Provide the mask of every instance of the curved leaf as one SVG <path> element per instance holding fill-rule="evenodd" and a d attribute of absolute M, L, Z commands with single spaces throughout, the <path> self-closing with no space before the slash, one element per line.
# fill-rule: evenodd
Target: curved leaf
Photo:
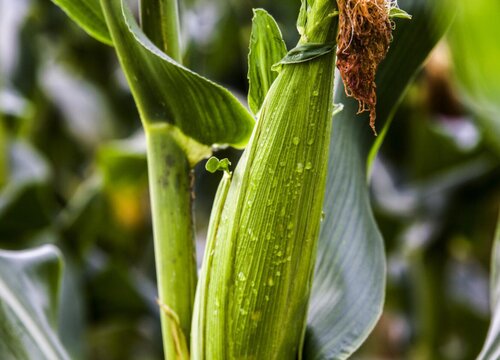
<path fill-rule="evenodd" d="M 104 17 L 99 0 L 51 0 L 57 5 L 76 23 L 91 36 L 104 43 L 109 45 L 113 45 Z"/>
<path fill-rule="evenodd" d="M 252 21 L 252 28 L 249 47 L 250 51 L 248 57 L 248 74 L 249 86 L 248 103 L 251 110 L 256 115 L 261 107 L 267 92 L 278 75 L 278 72 L 272 70 L 272 66 L 281 60 L 287 53 L 286 46 L 284 42 L 279 28 L 272 16 L 262 9 L 253 9 L 254 15 Z"/>
<path fill-rule="evenodd" d="M 306 62 L 324 55 L 328 53 L 332 52 L 335 47 L 334 43 L 323 44 L 321 43 L 308 43 L 306 44 L 301 44 L 297 46 L 288 52 L 285 57 L 281 59 L 281 61 L 276 64 L 275 68 L 279 68 L 280 65 L 291 64 L 297 63 Z"/>
<path fill-rule="evenodd" d="M 325 215 L 319 239 L 317 264 L 311 299 L 304 355 L 305 359 L 346 359 L 361 345 L 375 325 L 382 311 L 385 291 L 385 257 L 383 240 L 374 219 L 370 204 L 369 190 L 366 181 L 370 150 L 375 139 L 371 133 L 367 116 L 356 116 L 358 104 L 346 96 L 338 75 L 334 102 L 344 104 L 344 110 L 334 117 L 330 151 L 329 171 L 324 205 Z M 404 10 L 413 15 L 413 21 L 399 21 L 387 59 L 382 63 L 378 76 L 378 119 L 389 120 L 394 109 L 410 81 L 442 34 L 442 27 L 434 28 L 432 24 L 437 6 L 433 0 L 413 0 L 404 3 Z"/>
<path fill-rule="evenodd" d="M 491 360 L 500 358 L 500 268 L 499 270 L 500 262 L 500 215 L 499 217 L 493 245 L 491 268 L 490 289 L 492 316 L 490 326 L 485 343 L 481 352 L 478 357 L 478 360 Z"/>
<path fill-rule="evenodd" d="M 176 126 L 186 135 L 205 145 L 220 144 L 227 144 L 237 147 L 243 147 L 249 139 L 255 121 L 250 114 L 228 90 L 178 64 L 159 49 L 147 38 L 137 24 L 130 10 L 122 0 L 100 0 L 120 60 L 145 126 L 154 122 L 167 122 Z"/>
<path fill-rule="evenodd" d="M 60 252 L 53 245 L 46 245 L 36 249 L 16 252 L 10 251 L 0 251 L 0 320 L 0 358 L 5 359 L 46 359 L 53 360 L 69 358 L 58 338 L 55 328 L 59 288 L 62 270 L 62 262 Z"/>

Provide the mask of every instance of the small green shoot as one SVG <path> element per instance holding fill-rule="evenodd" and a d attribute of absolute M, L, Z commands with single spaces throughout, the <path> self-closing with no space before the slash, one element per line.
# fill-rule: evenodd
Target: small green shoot
<path fill-rule="evenodd" d="M 229 174 L 230 174 L 229 165 L 230 167 L 231 163 L 227 158 L 220 160 L 217 157 L 213 156 L 206 162 L 205 168 L 208 172 L 213 173 L 217 171 L 224 171 Z"/>

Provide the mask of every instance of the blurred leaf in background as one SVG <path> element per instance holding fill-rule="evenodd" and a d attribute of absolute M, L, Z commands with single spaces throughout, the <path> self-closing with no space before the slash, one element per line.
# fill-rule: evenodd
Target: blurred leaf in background
<path fill-rule="evenodd" d="M 57 311 L 59 299 L 59 290 L 62 274 L 62 264 L 61 255 L 55 247 L 50 245 L 46 245 L 36 249 L 18 252 L 10 251 L 0 251 L 0 315 L 2 319 L 0 329 L 0 352 L 4 358 L 21 359 L 69 359 L 68 355 L 57 337 Z"/>

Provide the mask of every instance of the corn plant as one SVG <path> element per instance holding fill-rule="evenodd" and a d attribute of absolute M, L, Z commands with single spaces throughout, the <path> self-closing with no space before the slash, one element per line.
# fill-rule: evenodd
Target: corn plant
<path fill-rule="evenodd" d="M 411 80 L 452 19 L 444 3 L 427 0 L 408 0 L 400 9 L 394 0 L 302 0 L 296 27 L 300 38 L 295 48 L 288 51 L 276 21 L 264 9 L 254 9 L 248 59 L 248 111 L 230 91 L 183 66 L 177 0 L 140 0 L 138 24 L 126 0 L 52 0 L 94 38 L 114 48 L 136 104 L 146 138 L 150 198 L 153 227 L 158 296 L 164 353 L 166 359 L 346 359 L 362 344 L 377 322 L 383 307 L 386 269 L 383 241 L 371 211 L 367 182 L 374 158 L 390 126 L 394 111 Z M 52 331 L 54 314 L 23 296 L 17 301 L 14 295 L 25 286 L 35 288 L 51 279 L 46 288 L 40 289 L 40 302 L 53 309 L 62 264 L 57 250 L 50 246 L 19 254 L 0 252 L 0 273 L 19 267 L 17 278 L 6 282 L 0 278 L 2 301 L 13 311 L 0 313 L 1 318 L 17 317 L 32 336 L 18 339 L 10 326 L 1 331 L 7 341 L 0 341 L 0 352 L 19 358 L 70 358 Z M 228 159 L 209 158 L 205 169 L 224 172 L 212 209 L 203 263 L 199 275 L 195 259 L 193 211 L 193 167 L 219 147 L 246 149 L 234 170 Z M 496 343 L 496 330 L 492 330 L 488 344 Z M 497 352 L 495 344 L 482 353 L 487 354 Z"/>
<path fill-rule="evenodd" d="M 375 99 L 356 86 L 360 81 L 368 84 L 370 94 L 374 93 L 374 71 L 385 56 L 391 36 L 391 22 L 389 18 L 393 4 L 381 1 L 361 3 L 360 11 L 354 2 L 343 3 L 338 9 L 333 1 L 303 2 L 298 24 L 301 41 L 286 57 L 278 28 L 265 12 L 256 12 L 253 44 L 250 55 L 250 105 L 260 120 L 230 186 L 224 180 L 219 201 L 213 216 L 202 278 L 199 287 L 192 346 L 194 358 L 262 357 L 272 353 L 278 358 L 288 358 L 302 352 L 309 296 L 314 268 L 325 185 L 328 148 L 334 105 L 332 101 L 335 57 L 332 51 L 337 37 L 346 43 L 351 34 L 366 36 L 357 40 L 359 48 L 339 47 L 338 54 L 352 53 L 354 57 L 368 48 L 368 58 L 359 69 L 342 73 L 347 77 L 359 77 L 347 87 L 359 101 L 361 111 L 369 101 L 373 128 Z M 82 22 L 82 26 L 99 38 L 114 45 L 136 100 L 147 137 L 151 199 L 154 229 L 157 273 L 166 358 L 188 357 L 191 315 L 196 278 L 193 254 L 192 224 L 190 209 L 189 169 L 207 154 L 213 143 L 244 144 L 251 130 L 252 118 L 227 91 L 180 66 L 177 2 L 141 2 L 141 31 L 126 4 L 116 1 L 101 1 L 100 24 Z M 59 2 L 78 21 L 76 2 Z M 363 26 L 373 27 L 371 34 L 361 34 Z M 280 73 L 274 83 L 273 62 Z M 180 87 L 173 93 L 165 87 L 174 84 Z M 374 47 L 363 46 L 367 36 Z M 337 32 L 337 16 L 344 22 Z M 349 24 L 354 19 L 360 22 L 352 29 Z M 283 325 L 287 331 L 278 331 Z"/>

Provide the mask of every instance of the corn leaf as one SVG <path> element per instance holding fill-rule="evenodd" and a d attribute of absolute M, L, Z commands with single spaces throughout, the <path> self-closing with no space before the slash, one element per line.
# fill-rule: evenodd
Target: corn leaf
<path fill-rule="evenodd" d="M 456 6 L 458 10 L 456 18 L 449 32 L 449 42 L 456 74 L 468 104 L 478 115 L 479 124 L 484 130 L 485 136 L 495 148 L 500 155 L 500 104 L 500 68 L 497 63 L 500 56 L 500 42 L 497 37 L 500 33 L 500 24 L 498 20 L 498 14 L 500 14 L 500 2 L 493 0 L 476 0 L 474 1 L 463 1 L 459 2 L 449 1 L 450 6 Z"/>
<path fill-rule="evenodd" d="M 51 245 L 46 245 L 36 249 L 18 252 L 8 251 L 0 251 L 0 316 L 2 320 L 0 324 L 0 359 L 45 359 L 56 360 L 69 358 L 58 338 L 55 328 L 59 288 L 62 270 L 62 261 L 59 251 Z"/>
<path fill-rule="evenodd" d="M 287 50 L 279 28 L 272 16 L 262 9 L 254 9 L 254 16 L 252 20 L 252 30 L 250 38 L 250 51 L 248 57 L 248 74 L 249 86 L 248 103 L 253 114 L 257 114 L 271 85 L 279 74 L 271 70 L 272 66 L 281 60 L 286 54 Z"/>
<path fill-rule="evenodd" d="M 99 1 L 100 0 L 51 0 L 57 5 L 76 23 L 91 36 L 104 43 L 109 45 L 113 45 Z"/>
<path fill-rule="evenodd" d="M 321 43 L 309 43 L 305 44 L 301 44 L 296 47 L 288 52 L 284 58 L 272 68 L 280 69 L 280 65 L 297 63 L 306 62 L 324 55 L 330 52 L 332 52 L 335 47 L 335 43 L 329 43 L 325 44 Z"/>
<path fill-rule="evenodd" d="M 254 123 L 253 117 L 229 91 L 177 63 L 160 50 L 147 38 L 139 27 L 127 5 L 121 0 L 101 0 L 103 10 L 120 60 L 145 126 L 154 122 L 167 122 L 176 126 L 186 135 L 205 145 L 226 144 L 242 148 L 249 139 Z"/>
<path fill-rule="evenodd" d="M 344 110 L 334 117 L 330 151 L 329 169 L 324 206 L 325 215 L 320 234 L 316 272 L 313 285 L 304 353 L 304 359 L 346 359 L 358 348 L 370 333 L 382 312 L 385 288 L 385 258 L 383 240 L 374 219 L 370 204 L 369 190 L 366 182 L 370 151 L 374 142 L 367 116 L 356 116 L 358 104 L 346 96 L 338 75 L 334 102 L 344 104 Z M 388 120 L 407 86 L 443 32 L 443 28 L 432 26 L 437 6 L 433 0 L 413 0 L 404 3 L 404 9 L 414 17 L 412 21 L 398 21 L 390 51 L 379 71 L 377 82 L 378 98 L 378 120 Z"/>
<path fill-rule="evenodd" d="M 492 313 L 491 322 L 487 337 L 483 348 L 477 360 L 491 360 L 500 358 L 500 268 L 500 215 L 499 217 L 496 232 L 493 244 L 493 250 L 492 254 L 490 286 L 491 306 Z"/>

